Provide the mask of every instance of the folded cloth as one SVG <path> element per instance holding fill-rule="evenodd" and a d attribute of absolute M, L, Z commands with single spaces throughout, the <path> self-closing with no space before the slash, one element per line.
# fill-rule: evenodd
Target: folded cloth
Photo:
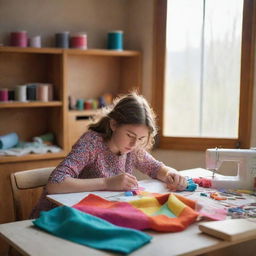
<path fill-rule="evenodd" d="M 141 197 L 137 200 L 126 202 L 109 201 L 93 194 L 91 194 L 83 199 L 72 207 L 82 211 L 88 213 L 106 220 L 116 225 L 124 227 L 133 228 L 138 230 L 151 229 L 163 232 L 175 232 L 184 230 L 191 224 L 196 221 L 199 214 L 195 210 L 195 201 L 173 193 L 165 194 L 142 192 Z"/>
<path fill-rule="evenodd" d="M 95 248 L 118 252 L 127 254 L 139 248 L 150 241 L 152 237 L 143 232 L 127 228 L 119 227 L 99 218 L 67 206 L 61 206 L 46 212 L 42 211 L 39 218 L 33 221 L 34 225 L 42 229 L 59 237 L 81 244 Z"/>

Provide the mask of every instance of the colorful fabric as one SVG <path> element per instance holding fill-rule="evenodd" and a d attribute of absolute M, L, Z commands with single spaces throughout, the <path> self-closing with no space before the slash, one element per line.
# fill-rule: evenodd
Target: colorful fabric
<path fill-rule="evenodd" d="M 94 216 L 84 213 L 73 208 L 65 206 L 61 206 L 46 212 L 41 212 L 40 217 L 33 222 L 34 225 L 48 232 L 57 236 L 77 243 L 95 248 L 124 253 L 127 254 L 139 248 L 150 241 L 153 238 L 147 234 L 137 230 L 119 227 Z"/>
<path fill-rule="evenodd" d="M 140 199 L 128 202 L 117 202 L 109 201 L 95 195 L 91 194 L 72 207 L 82 211 L 88 213 L 106 220 L 116 225 L 124 227 L 133 228 L 138 230 L 151 229 L 164 232 L 174 232 L 183 230 L 196 220 L 198 214 L 195 210 L 195 203 L 194 201 L 177 194 L 169 193 L 171 194 L 160 194 L 142 195 Z"/>

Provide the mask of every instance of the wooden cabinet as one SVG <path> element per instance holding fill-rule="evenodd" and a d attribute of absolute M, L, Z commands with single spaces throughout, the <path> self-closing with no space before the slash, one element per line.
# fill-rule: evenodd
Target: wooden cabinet
<path fill-rule="evenodd" d="M 21 141 L 30 141 L 35 136 L 49 132 L 54 133 L 57 145 L 62 148 L 62 152 L 54 154 L 38 155 L 29 155 L 17 157 L 6 157 L 0 156 L 0 163 L 22 162 L 31 160 L 54 159 L 58 159 L 63 158 L 70 149 L 71 145 L 83 130 L 81 123 L 87 124 L 92 116 L 98 111 L 68 111 L 68 95 L 78 98 L 96 98 L 108 92 L 114 96 L 121 93 L 125 93 L 133 89 L 140 90 L 141 80 L 141 57 L 139 52 L 133 51 L 88 50 L 44 48 L 0 47 L 0 88 L 6 88 L 11 89 L 18 85 L 37 82 L 53 84 L 54 97 L 53 101 L 45 102 L 36 101 L 32 102 L 0 102 L 0 135 L 6 134 L 10 132 L 17 132 Z"/>
<path fill-rule="evenodd" d="M 28 169 L 51 166 L 56 166 L 65 156 L 69 151 L 72 145 L 77 139 L 86 129 L 87 124 L 90 122 L 90 118 L 96 115 L 98 111 L 69 111 L 68 106 L 68 96 L 71 95 L 78 98 L 91 98 L 98 97 L 105 93 L 110 93 L 114 95 L 127 92 L 135 88 L 140 90 L 141 82 L 141 57 L 138 51 L 87 50 L 46 48 L 34 48 L 0 47 L 0 88 L 13 88 L 18 85 L 36 82 L 53 84 L 54 97 L 53 101 L 45 102 L 33 101 L 35 102 L 0 102 L 0 136 L 12 132 L 17 132 L 21 141 L 31 141 L 33 137 L 48 132 L 53 132 L 55 136 L 57 145 L 63 150 L 59 153 L 33 154 L 18 157 L 12 156 L 0 156 L 0 223 L 6 223 L 14 220 L 12 196 L 9 178 L 10 173 Z M 0 239 L 0 248 L 5 248 Z"/>

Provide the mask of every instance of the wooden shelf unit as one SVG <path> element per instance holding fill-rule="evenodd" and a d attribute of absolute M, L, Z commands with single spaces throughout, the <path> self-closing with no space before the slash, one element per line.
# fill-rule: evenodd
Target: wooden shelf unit
<path fill-rule="evenodd" d="M 114 96 L 121 93 L 125 93 L 133 89 L 140 90 L 141 84 L 141 57 L 139 51 L 119 51 L 100 49 L 91 49 L 87 50 L 73 49 L 45 48 L 0 47 L 0 88 L 14 88 L 16 85 L 37 82 L 48 83 L 52 83 L 54 88 L 54 101 L 46 102 L 33 101 L 29 102 L 19 102 L 15 101 L 5 102 L 0 102 L 0 118 L 5 121 L 0 126 L 0 135 L 10 132 L 17 132 L 21 140 L 30 140 L 35 136 L 48 132 L 54 132 L 57 144 L 67 153 L 83 129 L 79 127 L 78 132 L 72 135 L 74 139 L 70 140 L 70 134 L 77 124 L 74 120 L 70 122 L 70 118 L 76 119 L 76 115 L 81 116 L 81 112 L 73 112 L 68 110 L 68 96 L 71 95 L 77 98 L 96 98 L 106 93 L 110 93 Z M 28 155 L 24 159 L 43 159 L 43 155 Z M 0 163 L 8 162 L 16 157 L 2 157 L 0 159 Z M 91 111 L 91 113 L 83 111 L 83 115 L 87 115 L 91 116 L 97 112 Z M 45 159 L 49 159 L 49 154 L 45 154 Z M 20 156 L 16 161 L 20 161 Z"/>
<path fill-rule="evenodd" d="M 96 98 L 106 93 L 110 93 L 114 96 L 120 93 L 125 93 L 133 89 L 140 91 L 141 85 L 141 56 L 139 52 L 135 51 L 113 51 L 101 49 L 78 50 L 74 49 L 38 48 L 0 47 L 0 88 L 13 88 L 18 85 L 36 82 L 53 84 L 54 96 L 54 100 L 50 102 L 0 102 L 0 136 L 12 132 L 17 132 L 21 141 L 30 141 L 35 136 L 49 132 L 54 132 L 56 139 L 56 144 L 64 150 L 59 153 L 49 154 L 32 154 L 18 157 L 10 156 L 0 156 L 0 223 L 6 223 L 14 220 L 14 216 L 12 194 L 9 179 L 12 172 L 42 167 L 55 166 L 64 158 L 77 138 L 87 129 L 87 125 L 91 120 L 86 117 L 96 116 L 98 112 L 92 111 L 69 111 L 68 106 L 68 96 L 71 95 L 78 98 Z M 36 195 L 32 192 L 26 195 L 30 202 Z M 0 249 L 4 247 L 0 238 Z M 81 118 L 83 122 L 78 122 Z M 81 116 L 85 117 L 84 121 Z"/>

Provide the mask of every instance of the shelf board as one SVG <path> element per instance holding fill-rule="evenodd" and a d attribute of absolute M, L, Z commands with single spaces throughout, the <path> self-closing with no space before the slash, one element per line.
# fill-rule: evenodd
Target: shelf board
<path fill-rule="evenodd" d="M 61 106 L 64 104 L 60 101 L 56 101 L 42 102 L 38 101 L 30 102 L 21 102 L 13 101 L 11 102 L 0 102 L 0 109 L 3 108 L 15 108 L 34 107 L 52 107 Z"/>
<path fill-rule="evenodd" d="M 95 110 L 69 110 L 68 114 L 72 116 L 93 116 L 97 115 L 102 114 L 102 109 L 99 109 Z"/>
<path fill-rule="evenodd" d="M 38 154 L 31 154 L 20 156 L 0 156 L 0 163 L 4 163 L 13 162 L 17 163 L 18 162 L 31 161 L 44 160 L 53 159 L 64 158 L 66 155 L 67 154 L 63 151 L 56 153 Z"/>
<path fill-rule="evenodd" d="M 119 57 L 125 56 L 129 57 L 130 56 L 138 56 L 141 54 L 137 51 L 125 50 L 118 51 L 116 50 L 98 49 L 89 49 L 85 50 L 77 49 L 65 49 L 64 52 L 65 52 L 69 55 L 85 55 L 102 56 L 121 56 Z"/>
<path fill-rule="evenodd" d="M 98 49 L 90 49 L 84 50 L 80 49 L 76 49 L 68 48 L 70 49 L 58 48 L 42 48 L 22 47 L 1 46 L 0 47 L 0 52 L 17 53 L 32 53 L 53 54 L 61 54 L 66 53 L 69 55 L 83 55 L 104 56 L 118 56 L 122 57 L 122 56 L 126 57 L 133 56 L 139 56 L 140 52 L 139 51 L 129 50 L 118 50 Z"/>
<path fill-rule="evenodd" d="M 0 52 L 15 53 L 34 53 L 51 54 L 61 54 L 63 53 L 63 49 L 59 48 L 42 48 L 24 47 L 18 47 L 4 46 L 0 46 Z"/>

